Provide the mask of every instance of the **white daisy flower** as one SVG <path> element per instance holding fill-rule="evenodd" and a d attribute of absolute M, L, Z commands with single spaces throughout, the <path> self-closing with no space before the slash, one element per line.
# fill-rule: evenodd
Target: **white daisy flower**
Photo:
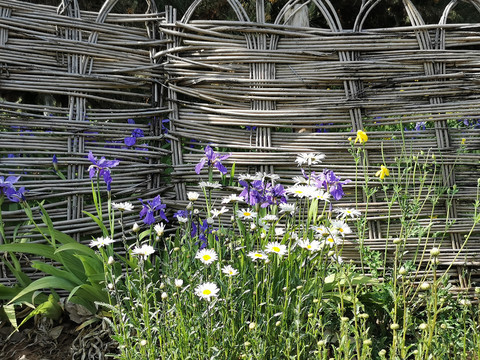
<path fill-rule="evenodd" d="M 296 209 L 296 205 L 294 204 L 285 203 L 281 203 L 280 205 L 279 203 L 280 213 L 288 213 L 291 215 L 293 215 L 294 214 Z"/>
<path fill-rule="evenodd" d="M 187 195 L 188 200 L 192 202 L 193 202 L 197 201 L 199 197 L 199 193 L 197 192 L 188 192 Z"/>
<path fill-rule="evenodd" d="M 224 205 L 220 210 L 216 209 L 212 209 L 211 211 L 212 217 L 213 218 L 217 217 L 229 211 Z"/>
<path fill-rule="evenodd" d="M 299 176 L 295 176 L 292 178 L 296 186 L 297 185 L 307 185 L 308 183 L 308 178 L 307 180 L 304 176 L 298 175 Z"/>
<path fill-rule="evenodd" d="M 203 249 L 198 251 L 195 257 L 195 258 L 200 260 L 204 264 L 208 265 L 212 263 L 218 259 L 217 253 L 216 253 L 214 249 Z"/>
<path fill-rule="evenodd" d="M 348 216 L 352 218 L 356 218 L 360 216 L 361 214 L 361 212 L 360 211 L 353 208 L 342 208 L 338 209 L 333 210 L 338 213 L 337 217 L 344 219 Z"/>
<path fill-rule="evenodd" d="M 112 202 L 112 207 L 116 210 L 118 210 L 122 212 L 127 211 L 132 211 L 134 207 L 134 205 L 129 202 L 124 202 L 118 203 Z"/>
<path fill-rule="evenodd" d="M 341 244 L 342 241 L 338 236 L 334 235 L 328 235 L 323 241 L 323 243 L 331 247 L 332 247 L 337 244 Z"/>
<path fill-rule="evenodd" d="M 230 194 L 229 196 L 222 198 L 222 204 L 226 204 L 232 202 L 232 203 L 239 202 L 243 202 L 244 200 L 244 198 L 235 194 Z"/>
<path fill-rule="evenodd" d="M 283 228 L 275 228 L 275 236 L 280 237 L 284 235 L 285 233 L 285 229 Z"/>
<path fill-rule="evenodd" d="M 207 182 L 203 181 L 198 184 L 202 189 L 219 189 L 223 186 L 217 182 Z"/>
<path fill-rule="evenodd" d="M 311 241 L 311 242 L 307 239 L 301 239 L 297 241 L 297 245 L 302 248 L 312 252 L 315 252 L 321 250 L 321 244 L 319 241 L 315 240 Z"/>
<path fill-rule="evenodd" d="M 273 222 L 279 219 L 278 218 L 276 215 L 272 214 L 268 214 L 264 216 L 261 220 L 264 222 Z"/>
<path fill-rule="evenodd" d="M 280 176 L 276 174 L 271 174 L 264 172 L 257 172 L 255 175 L 257 178 L 264 181 L 265 179 L 269 179 L 273 182 L 274 182 L 279 179 L 280 179 Z"/>
<path fill-rule="evenodd" d="M 109 237 L 99 237 L 95 240 L 92 240 L 89 245 L 91 247 L 95 247 L 99 248 L 107 246 L 115 242 L 114 240 L 113 240 Z"/>
<path fill-rule="evenodd" d="M 302 153 L 297 156 L 297 157 L 295 161 L 298 165 L 299 166 L 306 164 L 309 166 L 318 164 L 319 163 L 325 158 L 325 155 L 321 153 Z"/>
<path fill-rule="evenodd" d="M 194 291 L 197 296 L 201 298 L 205 299 L 209 301 L 214 297 L 218 297 L 219 289 L 217 285 L 214 283 L 209 282 L 201 284 L 200 285 L 196 287 Z"/>
<path fill-rule="evenodd" d="M 286 255 L 287 251 L 286 245 L 281 244 L 278 242 L 271 242 L 267 244 L 265 250 L 266 253 L 275 253 L 280 256 Z"/>
<path fill-rule="evenodd" d="M 353 233 L 351 229 L 345 221 L 337 220 L 332 220 L 331 223 L 331 229 L 335 231 L 337 233 L 343 236 Z"/>
<path fill-rule="evenodd" d="M 237 216 L 241 219 L 254 219 L 257 215 L 258 214 L 250 209 L 242 209 L 237 211 Z"/>
<path fill-rule="evenodd" d="M 151 256 L 155 251 L 153 247 L 149 245 L 145 244 L 140 247 L 136 247 L 132 250 L 132 254 L 136 255 L 143 256 L 143 259 L 146 260 L 150 254 Z"/>
<path fill-rule="evenodd" d="M 329 202 L 331 197 L 331 194 L 322 190 L 318 190 L 314 195 L 313 199 L 323 200 L 321 201 Z"/>
<path fill-rule="evenodd" d="M 183 286 L 183 280 L 181 279 L 175 279 L 174 284 L 175 282 L 175 287 L 180 288 Z"/>
<path fill-rule="evenodd" d="M 267 260 L 268 258 L 267 254 L 261 251 L 260 252 L 254 251 L 252 251 L 247 254 L 247 256 L 248 256 L 253 260 L 251 261 L 255 261 L 259 259 L 263 260 Z"/>
<path fill-rule="evenodd" d="M 286 190 L 287 192 L 288 193 L 293 195 L 294 196 L 299 198 L 310 197 L 317 193 L 317 188 L 313 186 L 309 185 L 294 185 Z"/>
<path fill-rule="evenodd" d="M 186 223 L 188 222 L 188 218 L 187 217 L 177 216 L 176 218 L 179 223 Z"/>
<path fill-rule="evenodd" d="M 163 223 L 159 223 L 161 224 L 156 224 L 154 227 L 155 233 L 156 231 L 157 236 L 159 236 L 159 237 L 163 235 L 165 230 L 165 224 Z"/>
<path fill-rule="evenodd" d="M 243 181 L 248 182 L 250 183 L 254 181 L 261 180 L 261 177 L 256 176 L 258 175 L 244 174 L 240 174 L 238 178 L 239 178 L 239 181 Z"/>
<path fill-rule="evenodd" d="M 230 265 L 228 265 L 224 267 L 223 266 L 222 271 L 223 273 L 230 277 L 232 277 L 238 274 L 238 270 L 237 270 Z"/>
<path fill-rule="evenodd" d="M 333 256 L 332 254 L 331 260 L 340 264 L 342 264 L 344 261 L 342 257 L 335 254 Z"/>

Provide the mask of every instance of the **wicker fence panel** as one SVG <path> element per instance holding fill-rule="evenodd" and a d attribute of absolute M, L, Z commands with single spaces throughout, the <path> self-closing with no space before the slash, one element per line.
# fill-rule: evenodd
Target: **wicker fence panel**
<path fill-rule="evenodd" d="M 165 13 L 159 13 L 151 1 L 147 14 L 112 14 L 116 0 L 107 0 L 99 13 L 81 11 L 76 1 L 63 1 L 58 8 L 8 0 L 0 2 L 0 92 L 0 176 L 21 175 L 19 185 L 28 189 L 27 200 L 42 201 L 57 229 L 70 234 L 80 241 L 88 241 L 99 229 L 82 211 L 94 212 L 91 196 L 91 184 L 87 170 L 91 163 L 86 157 L 91 150 L 95 157 L 120 160 L 120 165 L 113 169 L 112 200 L 116 202 L 129 201 L 138 204 L 138 198 L 150 198 L 161 193 L 165 198 L 174 197 L 165 180 L 166 159 L 170 153 L 162 128 L 162 122 L 168 109 L 163 105 L 161 59 L 153 59 L 153 54 L 165 48 L 167 40 L 158 30 L 158 23 L 165 19 Z M 2 215 L 6 225 L 7 241 L 24 236 L 41 241 L 34 233 L 30 233 L 23 210 L 13 204 Z M 54 154 L 57 158 L 59 170 L 67 179 L 62 179 L 55 173 L 52 161 Z M 0 270 L 0 282 L 8 283 L 11 277 L 2 266 Z M 138 220 L 138 212 L 125 218 L 128 227 Z M 134 144 L 126 143 L 124 139 L 138 135 Z M 40 221 L 38 209 L 34 208 L 34 216 Z M 27 262 L 24 271 L 30 272 Z"/>
<path fill-rule="evenodd" d="M 425 24 L 411 1 L 404 1 L 411 26 L 382 29 L 364 29 L 365 20 L 374 13 L 377 1 L 366 1 L 360 11 L 353 30 L 343 30 L 335 9 L 329 1 L 313 1 L 325 18 L 326 29 L 290 25 L 302 2 L 290 0 L 274 23 L 264 22 L 263 1 L 257 1 L 257 19 L 249 19 L 236 0 L 228 1 L 237 20 L 192 20 L 200 0 L 194 2 L 182 20 L 177 21 L 172 11 L 161 28 L 172 39 L 168 48 L 157 53 L 156 57 L 165 57 L 166 84 L 169 92 L 169 100 L 172 141 L 173 180 L 179 205 L 185 205 L 186 191 L 197 190 L 196 183 L 203 177 L 195 175 L 194 166 L 203 155 L 202 147 L 209 143 L 233 153 L 228 162 L 236 164 L 237 173 L 261 171 L 276 172 L 286 182 L 299 172 L 294 160 L 299 152 L 321 152 L 327 155 L 321 167 L 332 169 L 344 179 L 357 177 L 357 181 L 347 185 L 347 194 L 338 206 L 357 206 L 364 211 L 367 203 L 362 188 L 367 178 L 371 187 L 383 186 L 374 174 L 385 161 L 389 165 L 402 156 L 401 148 L 418 157 L 420 162 L 438 163 L 438 171 L 429 174 L 429 181 L 460 190 L 452 195 L 443 195 L 432 213 L 431 194 L 418 190 L 419 178 L 411 184 L 425 204 L 418 216 L 421 226 L 430 227 L 428 244 L 423 238 L 411 238 L 406 243 L 407 258 L 426 263 L 428 259 L 414 256 L 419 243 L 427 249 L 442 244 L 439 268 L 450 273 L 452 284 L 459 290 L 480 284 L 476 270 L 480 259 L 480 234 L 477 228 L 466 245 L 463 239 L 472 227 L 472 209 L 479 175 L 480 126 L 474 126 L 479 117 L 479 32 L 476 24 L 447 24 L 448 13 L 457 2 L 452 0 L 439 24 Z M 393 206 L 390 213 L 381 190 L 369 202 L 369 231 L 364 245 L 392 256 L 395 246 L 385 238 L 399 236 L 400 227 L 400 207 Z M 369 136 L 364 160 L 357 169 L 350 153 L 349 138 L 357 129 L 367 129 Z M 359 244 L 352 235 L 342 253 L 358 262 Z M 410 164 L 404 164 L 393 171 L 397 177 Z M 445 230 L 445 224 L 450 224 L 446 237 L 437 232 Z M 230 190 L 217 191 L 218 199 Z M 480 1 L 467 1 L 478 8 Z M 394 219 L 387 230 L 387 217 Z"/>

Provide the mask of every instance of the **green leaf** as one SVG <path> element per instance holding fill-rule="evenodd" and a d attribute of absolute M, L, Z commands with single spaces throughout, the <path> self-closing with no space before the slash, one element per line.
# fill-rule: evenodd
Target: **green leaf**
<path fill-rule="evenodd" d="M 44 263 L 40 261 L 33 261 L 32 263 L 32 267 L 51 275 L 57 277 L 66 279 L 72 282 L 72 283 L 79 284 L 83 283 L 83 281 L 81 280 L 72 273 L 68 271 L 63 270 L 49 264 Z"/>
<path fill-rule="evenodd" d="M 31 279 L 22 271 L 22 267 L 16 256 L 12 252 L 8 252 L 8 254 L 11 258 L 13 263 L 13 265 L 8 261 L 6 255 L 4 258 L 4 263 L 9 269 L 15 277 L 20 285 L 23 287 L 27 286 L 31 283 Z"/>
<path fill-rule="evenodd" d="M 140 233 L 139 238 L 139 240 L 141 240 L 147 236 L 149 236 L 151 233 L 152 232 L 151 229 L 147 229 L 149 230 L 146 230 Z"/>
<path fill-rule="evenodd" d="M 76 257 L 80 260 L 82 264 L 84 269 L 84 273 L 88 276 L 93 275 L 100 274 L 104 275 L 104 269 L 103 262 L 98 256 L 92 257 L 81 255 L 76 255 Z"/>
<path fill-rule="evenodd" d="M 64 251 L 71 251 L 76 254 L 81 253 L 91 257 L 98 257 L 95 251 L 89 247 L 83 244 L 75 242 L 71 243 L 70 243 L 63 245 L 56 249 L 55 254 L 57 254 Z"/>
<path fill-rule="evenodd" d="M 25 317 L 18 327 L 20 327 L 27 321 L 31 318 L 36 315 L 40 315 L 54 320 L 58 320 L 62 314 L 62 308 L 54 298 L 53 295 L 50 295 L 47 301 L 39 305 Z"/>
<path fill-rule="evenodd" d="M 46 226 L 47 224 L 48 231 L 50 235 L 51 239 L 51 243 L 54 247 L 56 243 L 55 234 L 53 223 L 47 212 L 41 203 L 39 203 L 38 206 L 40 208 L 42 221 L 43 221 Z"/>
<path fill-rule="evenodd" d="M 57 240 L 63 244 L 72 243 L 76 243 L 77 241 L 68 235 L 58 230 L 53 229 L 49 229 L 45 227 L 40 226 L 40 227 L 32 230 L 38 232 L 52 236 L 50 237 L 54 236 Z"/>
<path fill-rule="evenodd" d="M 16 329 L 18 328 L 17 323 L 15 309 L 15 305 L 13 304 L 9 305 L 4 305 L 2 306 L 5 313 L 8 319 L 12 326 Z"/>
<path fill-rule="evenodd" d="M 48 277 L 41 278 L 33 282 L 17 294 L 14 298 L 9 301 L 9 304 L 12 303 L 19 298 L 36 290 L 43 289 L 51 289 L 49 288 L 58 289 L 62 289 L 70 292 L 75 288 L 75 284 L 66 279 L 53 276 L 46 276 Z"/>
<path fill-rule="evenodd" d="M 16 252 L 32 254 L 40 256 L 54 260 L 59 262 L 59 257 L 54 254 L 54 249 L 50 245 L 29 243 L 18 243 L 14 244 L 6 244 L 0 245 L 0 252 Z"/>
<path fill-rule="evenodd" d="M 90 217 L 100 228 L 102 231 L 104 236 L 108 236 L 108 232 L 107 229 L 103 223 L 99 218 L 92 214 L 86 211 L 83 211 L 83 213 Z"/>

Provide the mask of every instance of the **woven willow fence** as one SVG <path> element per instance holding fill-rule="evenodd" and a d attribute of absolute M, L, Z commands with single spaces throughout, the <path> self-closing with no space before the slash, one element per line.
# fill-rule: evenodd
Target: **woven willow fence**
<path fill-rule="evenodd" d="M 273 23 L 266 23 L 263 1 L 256 1 L 256 19 L 250 19 L 238 0 L 227 0 L 233 10 L 221 20 L 193 20 L 202 0 L 195 1 L 181 20 L 171 6 L 159 14 L 151 1 L 146 15 L 124 15 L 111 13 L 117 0 L 107 0 L 99 14 L 80 10 L 76 1 L 63 1 L 58 8 L 0 0 L 0 80 L 1 100 L 0 175 L 23 174 L 19 184 L 28 188 L 30 200 L 43 200 L 58 229 L 85 240 L 95 232 L 95 225 L 81 213 L 92 209 L 86 156 L 90 150 L 96 155 L 122 160 L 114 172 L 113 197 L 116 202 L 161 194 L 171 207 L 184 208 L 187 191 L 198 190 L 196 183 L 205 177 L 195 175 L 194 166 L 203 155 L 202 148 L 208 143 L 232 154 L 228 164 L 236 163 L 237 173 L 276 172 L 287 183 L 300 172 L 294 161 L 299 152 L 321 152 L 327 155 L 321 167 L 332 169 L 344 179 L 354 179 L 357 172 L 348 139 L 358 128 L 368 130 L 365 165 L 359 167 L 357 180 L 345 186 L 347 194 L 337 206 L 357 206 L 364 212 L 366 205 L 362 187 L 368 175 L 370 186 L 382 186 L 374 175 L 382 163 L 391 164 L 404 147 L 411 155 L 435 156 L 440 167 L 435 180 L 442 185 L 459 188 L 447 215 L 446 196 L 432 214 L 428 199 L 419 217 L 420 223 L 431 228 L 428 245 L 420 238 L 408 239 L 406 257 L 411 259 L 418 244 L 428 249 L 442 240 L 433 234 L 449 225 L 447 238 L 443 239 L 439 268 L 450 273 L 450 282 L 458 291 L 480 285 L 480 234 L 477 228 L 465 246 L 463 239 L 472 226 L 472 210 L 479 170 L 480 129 L 472 127 L 453 128 L 447 124 L 476 121 L 480 116 L 480 34 L 478 24 L 448 24 L 448 14 L 461 2 L 480 12 L 480 0 L 451 1 L 438 24 L 425 24 L 410 0 L 403 0 L 411 25 L 397 28 L 365 29 L 369 16 L 382 16 L 374 12 L 378 1 L 364 0 L 353 29 L 343 29 L 334 7 L 328 0 L 289 1 Z M 386 241 L 387 204 L 379 192 L 369 204 L 368 235 L 365 245 L 391 255 L 395 245 Z M 8 237 L 29 230 L 21 210 L 4 211 Z M 300 22 L 303 2 L 316 7 L 324 18 L 325 28 L 310 27 L 304 17 Z M 354 236 L 350 236 L 342 254 L 358 263 L 358 245 Z M 398 236 L 400 207 L 392 207 L 390 236 Z M 145 135 L 133 146 L 124 146 L 124 139 L 140 128 Z M 56 155 L 65 181 L 53 172 L 52 155 Z M 167 178 L 165 172 L 169 156 L 174 170 Z M 214 193 L 217 199 L 237 189 L 227 189 Z M 8 282 L 11 276 L 2 268 L 0 282 Z M 405 132 L 420 123 L 425 129 Z M 134 214 L 126 220 L 130 223 L 138 219 Z M 163 133 L 162 121 L 168 127 L 168 134 Z M 355 193 L 360 194 L 360 203 L 355 202 Z M 22 102 L 14 96 L 22 93 Z"/>
<path fill-rule="evenodd" d="M 58 8 L 31 4 L 20 1 L 0 0 L 0 88 L 2 99 L 0 103 L 0 175 L 22 175 L 18 185 L 28 189 L 27 200 L 42 201 L 57 229 L 88 242 L 89 235 L 98 233 L 98 228 L 82 211 L 94 212 L 88 168 L 91 162 L 86 158 L 90 150 L 97 158 L 118 159 L 121 164 L 114 169 L 112 188 L 113 201 L 131 201 L 138 203 L 137 198 L 150 198 L 158 194 L 169 198 L 168 185 L 164 181 L 165 161 L 161 159 L 170 153 L 160 129 L 167 109 L 162 102 L 160 64 L 151 55 L 166 46 L 157 24 L 164 19 L 164 13 L 158 13 L 152 2 L 147 14 L 111 14 L 116 1 L 107 0 L 98 14 L 80 10 L 76 1 L 63 1 Z M 22 210 L 13 205 L 3 215 L 9 240 L 21 241 L 24 236 L 39 242 L 38 235 L 30 232 L 31 226 L 23 225 L 27 218 Z M 1 263 L 0 282 L 7 284 L 12 277 Z M 131 136 L 134 129 L 136 135 L 143 133 L 132 146 L 126 146 L 124 139 Z M 66 179 L 62 179 L 53 170 L 52 157 L 57 156 L 59 170 Z M 129 226 L 139 219 L 137 213 L 126 218 Z M 34 215 L 41 224 L 38 208 L 34 208 Z M 23 259 L 27 274 L 30 268 L 29 263 Z"/>
<path fill-rule="evenodd" d="M 300 173 L 294 161 L 297 154 L 305 152 L 323 152 L 327 157 L 318 169 L 331 168 L 344 179 L 355 179 L 356 170 L 348 138 L 359 129 L 367 129 L 370 139 L 366 145 L 366 164 L 359 169 L 358 181 L 347 184 L 347 195 L 338 206 L 356 206 L 354 193 L 361 191 L 366 175 L 370 178 L 370 186 L 382 187 L 375 174 L 383 163 L 391 164 L 401 153 L 402 145 L 411 155 L 435 156 L 441 167 L 437 180 L 444 186 L 459 188 L 448 215 L 444 197 L 433 213 L 429 200 L 418 218 L 423 227 L 430 226 L 430 239 L 425 251 L 442 240 L 433 234 L 449 225 L 447 237 L 443 240 L 439 268 L 450 272 L 450 281 L 457 290 L 479 285 L 480 246 L 478 229 L 463 248 L 464 237 L 471 228 L 473 203 L 479 171 L 480 130 L 472 128 L 448 128 L 447 121 L 476 120 L 480 115 L 480 61 L 478 24 L 447 24 L 448 15 L 458 1 L 449 4 L 438 24 L 426 25 L 410 0 L 404 2 L 411 26 L 381 29 L 364 29 L 368 16 L 375 16 L 375 5 L 380 1 L 365 1 L 359 13 L 353 30 L 343 30 L 334 7 L 329 1 L 313 0 L 309 2 L 318 8 L 328 27 L 323 29 L 310 27 L 304 21 L 297 27 L 295 18 L 302 10 L 301 1 L 289 1 L 273 23 L 265 23 L 264 1 L 257 1 L 256 18 L 251 20 L 237 0 L 228 0 L 236 20 L 191 20 L 202 1 L 196 0 L 181 20 L 176 20 L 174 11 L 168 11 L 162 30 L 171 42 L 153 58 L 164 58 L 172 134 L 177 138 L 172 142 L 173 176 L 178 204 L 185 200 L 187 191 L 198 190 L 196 184 L 201 177 L 195 174 L 192 164 L 197 163 L 203 155 L 201 148 L 208 143 L 233 153 L 228 162 L 236 164 L 236 173 L 263 171 L 274 172 L 287 180 Z M 386 241 L 387 202 L 378 192 L 369 205 L 368 237 L 364 244 L 391 256 L 396 245 Z M 398 236 L 400 231 L 400 208 L 394 205 L 391 214 L 390 236 Z M 354 235 L 342 251 L 347 257 L 359 261 L 358 246 Z M 412 238 L 406 244 L 406 258 L 414 259 L 415 249 L 424 247 L 424 239 Z M 426 130 L 403 131 L 404 127 L 424 123 Z M 480 10 L 480 1 L 467 1 L 474 11 Z M 217 191 L 217 199 L 231 191 Z M 464 137 L 466 146 L 465 152 L 459 152 Z M 366 204 L 360 200 L 359 209 L 365 211 Z"/>

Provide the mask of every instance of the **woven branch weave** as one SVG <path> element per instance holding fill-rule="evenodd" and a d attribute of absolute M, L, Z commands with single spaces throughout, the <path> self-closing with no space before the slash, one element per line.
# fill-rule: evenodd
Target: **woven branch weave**
<path fill-rule="evenodd" d="M 368 176 L 370 188 L 383 186 L 375 175 L 381 164 L 392 164 L 404 145 L 408 153 L 424 159 L 435 156 L 440 167 L 434 178 L 439 185 L 458 188 L 448 215 L 446 208 L 447 196 L 443 197 L 432 214 L 431 194 L 421 193 L 421 198 L 427 200 L 418 217 L 421 226 L 430 227 L 428 245 L 420 238 L 408 239 L 406 259 L 428 263 L 428 259 L 417 256 L 414 249 L 442 245 L 439 268 L 448 271 L 454 288 L 461 290 L 479 284 L 478 266 L 480 262 L 478 227 L 466 245 L 462 247 L 464 237 L 471 229 L 473 204 L 479 172 L 480 129 L 472 127 L 449 128 L 447 122 L 475 122 L 479 117 L 479 24 L 447 24 L 448 14 L 458 1 L 452 1 L 437 24 L 425 24 L 410 0 L 403 1 L 412 26 L 381 29 L 364 29 L 365 20 L 374 14 L 377 1 L 366 1 L 356 20 L 354 29 L 344 30 L 330 1 L 312 1 L 323 15 L 329 28 L 294 27 L 291 20 L 302 1 L 289 1 L 273 23 L 265 23 L 263 1 L 257 1 L 257 19 L 249 19 L 238 0 L 229 0 L 235 20 L 192 20 L 202 0 L 196 0 L 180 21 L 168 10 L 162 30 L 171 41 L 155 58 L 164 57 L 172 135 L 176 137 L 172 142 L 173 176 L 178 203 L 184 205 L 187 191 L 197 190 L 196 184 L 202 177 L 195 174 L 192 167 L 203 156 L 201 148 L 208 143 L 232 154 L 228 161 L 236 164 L 236 173 L 261 171 L 274 172 L 286 181 L 300 172 L 294 161 L 297 153 L 322 152 L 327 157 L 318 169 L 331 168 L 344 179 L 356 177 L 356 169 L 348 140 L 358 129 L 367 129 L 370 140 L 366 144 L 366 155 L 355 181 L 347 185 L 347 195 L 338 206 L 357 206 L 365 212 L 366 203 L 362 188 Z M 388 205 L 380 190 L 369 201 L 369 222 L 366 246 L 392 257 L 395 247 L 391 239 L 400 235 L 400 220 L 393 221 L 388 230 L 385 218 L 400 219 L 400 207 L 394 204 L 388 216 Z M 358 244 L 355 236 L 351 236 L 342 253 L 359 264 Z M 435 233 L 445 229 L 445 223 L 450 224 L 446 237 Z M 474 10 L 480 8 L 480 1 L 469 1 Z M 217 191 L 217 199 L 230 192 Z M 397 176 L 403 169 L 393 169 Z"/>
<path fill-rule="evenodd" d="M 368 17 L 375 16 L 375 0 L 364 1 L 353 29 L 343 29 L 333 4 L 326 0 L 311 0 L 323 16 L 327 28 L 294 25 L 296 14 L 302 12 L 302 1 L 289 1 L 273 23 L 266 23 L 263 2 L 258 0 L 256 19 L 250 19 L 238 0 L 228 0 L 235 19 L 193 20 L 201 0 L 196 0 L 181 20 L 177 20 L 175 8 L 159 14 L 151 2 L 147 15 L 111 14 L 116 0 L 107 0 L 99 14 L 80 10 L 75 2 L 63 2 L 58 9 L 15 1 L 0 0 L 0 88 L 2 93 L 31 94 L 36 99 L 6 99 L 1 102 L 1 174 L 22 173 L 20 184 L 30 189 L 29 199 L 43 200 L 57 227 L 83 240 L 97 228 L 81 212 L 89 209 L 90 181 L 86 172 L 88 152 L 123 161 L 114 171 L 114 201 L 131 200 L 160 193 L 172 207 L 182 208 L 187 204 L 186 195 L 202 177 L 194 173 L 194 165 L 203 156 L 202 147 L 209 143 L 233 154 L 227 161 L 236 164 L 237 173 L 262 171 L 275 172 L 287 182 L 300 172 L 294 161 L 299 152 L 323 152 L 327 156 L 321 167 L 335 170 L 343 178 L 358 179 L 346 186 L 347 195 L 338 206 L 357 206 L 364 212 L 366 205 L 362 187 L 368 177 L 370 186 L 382 187 L 375 175 L 381 164 L 392 164 L 403 148 L 422 159 L 435 156 L 440 167 L 431 180 L 457 190 L 448 215 L 445 196 L 432 214 L 429 194 L 419 192 L 425 204 L 418 217 L 420 225 L 429 227 L 429 244 L 415 237 L 406 242 L 407 258 L 413 259 L 419 243 L 427 249 L 442 242 L 439 268 L 450 272 L 450 281 L 457 290 L 479 286 L 480 236 L 477 228 L 465 246 L 462 239 L 471 230 L 473 205 L 479 173 L 480 130 L 471 125 L 480 118 L 479 87 L 480 61 L 478 24 L 448 24 L 448 14 L 461 2 L 479 11 L 480 0 L 451 1 L 437 24 L 425 24 L 410 0 L 403 0 L 411 25 L 397 28 L 365 29 Z M 399 236 L 399 220 L 386 229 L 388 205 L 379 191 L 369 202 L 368 232 L 365 246 L 392 255 L 395 244 L 385 238 Z M 357 171 L 350 152 L 349 137 L 361 128 L 369 133 L 364 162 Z M 126 147 L 121 143 L 136 128 L 144 130 L 146 146 Z M 352 235 L 343 253 L 358 263 L 358 245 Z M 51 158 L 55 154 L 67 178 L 66 182 L 53 173 Z M 23 223 L 22 210 L 6 211 L 3 218 Z M 168 185 L 164 174 L 166 157 L 171 157 L 173 168 Z M 393 204 L 389 217 L 400 219 L 400 206 Z M 169 135 L 162 135 L 162 120 L 168 118 Z M 55 103 L 42 104 L 46 95 L 54 97 Z M 434 235 L 444 230 L 449 222 L 448 236 Z M 11 236 L 18 231 L 13 225 L 6 229 Z M 216 200 L 228 192 L 224 190 L 216 193 Z M 9 282 L 4 270 L 0 282 Z M 452 129 L 451 122 L 463 125 Z M 171 149 L 164 146 L 168 137 Z M 137 124 L 126 123 L 133 118 Z"/>
<path fill-rule="evenodd" d="M 91 164 L 87 157 L 90 150 L 97 158 L 120 159 L 120 165 L 113 169 L 112 200 L 116 202 L 129 201 L 138 204 L 137 198 L 151 198 L 160 193 L 166 198 L 174 196 L 165 182 L 165 159 L 170 152 L 161 129 L 162 121 L 169 110 L 162 104 L 160 64 L 151 55 L 165 47 L 165 40 L 158 30 L 158 24 L 165 17 L 151 5 L 148 14 L 110 14 L 117 0 L 107 0 L 98 14 L 80 10 L 76 1 L 63 1 L 58 8 L 8 0 L 0 0 L 0 88 L 1 92 L 0 113 L 0 175 L 22 175 L 18 185 L 28 189 L 27 200 L 42 201 L 56 228 L 73 236 L 80 241 L 89 241 L 98 231 L 98 227 L 82 211 L 94 212 L 91 196 L 91 184 L 87 169 Z M 30 237 L 32 241 L 41 241 L 40 237 L 27 226 L 24 211 L 12 205 L 3 215 L 8 239 L 20 242 L 22 237 Z M 0 283 L 8 283 L 12 279 L 1 263 Z M 130 137 L 135 129 L 135 134 L 143 133 L 144 137 L 137 137 L 134 145 L 127 146 L 124 139 Z M 59 170 L 67 180 L 61 179 L 53 170 L 52 157 L 57 156 Z M 137 213 L 125 216 L 126 226 L 130 226 L 139 219 Z M 34 215 L 41 224 L 39 210 L 34 207 Z M 30 272 L 31 266 L 23 258 L 26 273 Z"/>

